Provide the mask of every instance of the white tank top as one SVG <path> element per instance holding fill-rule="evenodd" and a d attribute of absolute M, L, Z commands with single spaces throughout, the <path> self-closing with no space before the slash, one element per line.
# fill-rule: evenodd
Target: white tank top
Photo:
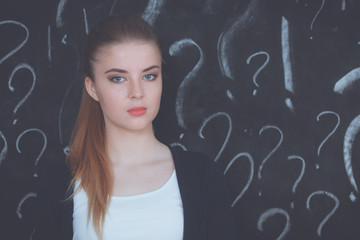
<path fill-rule="evenodd" d="M 183 234 L 184 223 L 183 212 L 183 207 L 175 170 L 171 176 L 163 186 L 154 191 L 137 195 L 129 196 L 112 196 L 108 211 L 105 218 L 103 240 L 183 240 Z M 91 219 L 87 225 L 88 201 L 86 192 L 83 189 L 74 196 L 73 227 L 74 231 L 73 240 L 96 240 L 97 238 Z M 79 185 L 80 181 L 75 183 L 75 189 Z"/>

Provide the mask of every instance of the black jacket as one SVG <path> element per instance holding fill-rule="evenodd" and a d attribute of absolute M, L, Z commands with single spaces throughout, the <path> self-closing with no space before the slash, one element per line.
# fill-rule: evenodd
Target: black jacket
<path fill-rule="evenodd" d="M 186 152 L 170 148 L 173 156 L 181 196 L 183 204 L 184 218 L 184 240 L 236 240 L 236 235 L 230 201 L 228 187 L 224 176 L 220 170 L 217 164 L 210 160 L 203 154 L 192 152 Z M 44 173 L 40 179 L 38 188 L 37 207 L 35 210 L 35 231 L 32 238 L 34 240 L 44 240 L 53 239 L 72 240 L 73 230 L 72 225 L 73 203 L 72 199 L 66 200 L 69 183 L 71 176 L 65 165 Z"/>

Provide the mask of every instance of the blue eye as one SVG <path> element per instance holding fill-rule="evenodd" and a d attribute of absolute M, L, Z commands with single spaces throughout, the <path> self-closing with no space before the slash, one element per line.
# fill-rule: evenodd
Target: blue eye
<path fill-rule="evenodd" d="M 153 74 L 148 74 L 143 77 L 146 81 L 147 80 L 150 81 L 156 79 L 157 75 Z"/>
<path fill-rule="evenodd" d="M 120 83 L 124 81 L 125 79 L 125 78 L 120 76 L 116 76 L 111 78 L 110 79 L 110 80 L 116 83 Z"/>

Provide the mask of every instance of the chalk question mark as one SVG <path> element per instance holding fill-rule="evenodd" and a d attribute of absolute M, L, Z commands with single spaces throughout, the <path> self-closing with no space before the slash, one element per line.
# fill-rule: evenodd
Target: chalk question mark
<path fill-rule="evenodd" d="M 27 194 L 22 198 L 17 207 L 16 213 L 19 219 L 22 219 L 23 215 L 22 216 L 21 210 L 22 206 L 27 199 L 32 198 L 36 198 L 37 196 L 38 195 L 34 192 L 31 192 Z"/>
<path fill-rule="evenodd" d="M 6 139 L 3 133 L 0 130 L 0 136 L 2 139 L 4 143 L 3 149 L 1 150 L 0 157 L 0 167 L 5 158 L 8 150 L 8 147 Z"/>
<path fill-rule="evenodd" d="M 213 114 L 206 119 L 205 119 L 200 128 L 198 134 L 200 138 L 205 139 L 205 138 L 203 135 L 203 131 L 209 121 L 213 120 L 213 119 L 221 116 L 225 116 L 227 119 L 229 124 L 228 127 L 228 132 L 223 144 L 221 148 L 215 158 L 214 161 L 217 162 L 223 151 L 227 145 L 228 142 L 232 131 L 232 120 L 230 116 L 227 113 L 223 112 L 218 112 Z"/>
<path fill-rule="evenodd" d="M 258 4 L 258 0 L 253 0 L 249 2 L 246 10 L 244 12 L 233 24 L 222 32 L 218 39 L 217 48 L 218 61 L 222 75 L 230 79 L 235 79 L 231 71 L 230 63 L 232 59 L 231 58 L 231 53 L 232 49 L 231 46 L 231 42 L 233 39 L 236 31 L 239 31 L 245 29 L 245 27 L 253 21 L 256 16 L 257 8 Z M 226 93 L 229 98 L 233 101 L 235 100 L 229 88 Z"/>
<path fill-rule="evenodd" d="M 300 156 L 294 155 L 290 155 L 292 156 L 288 156 L 288 160 L 290 161 L 292 160 L 296 160 L 296 159 L 301 161 L 302 165 L 302 168 L 300 173 L 297 179 L 294 183 L 292 187 L 292 193 L 295 194 L 296 189 L 298 185 L 302 179 L 305 171 L 305 166 L 306 164 L 304 159 Z M 294 208 L 294 202 L 291 203 L 291 208 Z"/>
<path fill-rule="evenodd" d="M 185 97 L 186 90 L 190 87 L 191 80 L 195 78 L 204 62 L 204 59 L 203 52 L 199 45 L 191 39 L 182 39 L 172 44 L 169 48 L 169 53 L 171 56 L 175 56 L 179 55 L 181 51 L 184 47 L 191 46 L 196 46 L 200 53 L 200 57 L 197 63 L 194 67 L 185 77 L 181 83 L 178 88 L 176 99 L 175 107 L 178 123 L 182 128 L 186 129 L 187 127 L 184 120 L 183 112 L 183 108 Z"/>
<path fill-rule="evenodd" d="M 157 17 L 160 13 L 160 9 L 161 9 L 165 2 L 165 0 L 149 0 L 145 10 L 144 11 L 143 15 L 142 13 L 142 18 L 146 21 L 151 25 L 153 25 Z"/>
<path fill-rule="evenodd" d="M 29 70 L 32 74 L 33 80 L 32 84 L 29 90 L 25 96 L 20 100 L 16 106 L 13 111 L 14 116 L 18 110 L 25 102 L 28 99 L 32 92 L 33 92 L 36 80 L 36 77 L 34 69 L 29 65 L 25 63 L 20 63 L 22 64 L 17 65 L 14 69 L 10 76 L 8 83 L 8 87 L 13 93 L 15 89 L 14 88 L 12 85 L 12 81 L 15 73 L 21 69 L 25 69 Z M 15 125 L 17 121 L 17 119 L 15 119 L 13 123 Z"/>
<path fill-rule="evenodd" d="M 260 215 L 257 225 L 258 230 L 263 231 L 263 226 L 264 222 L 268 220 L 268 218 L 269 218 L 275 215 L 282 215 L 286 217 L 286 224 L 283 230 L 279 236 L 278 235 L 277 240 L 283 240 L 290 230 L 291 227 L 290 218 L 289 214 L 284 210 L 280 208 L 273 208 L 269 209 Z"/>
<path fill-rule="evenodd" d="M 234 163 L 237 160 L 244 156 L 247 158 L 250 164 L 250 171 L 249 178 L 247 182 L 244 187 L 240 193 L 236 198 L 231 205 L 231 207 L 234 207 L 236 204 L 242 197 L 248 189 L 253 179 L 254 173 L 254 161 L 252 157 L 249 153 L 245 152 L 244 152 L 236 155 L 229 163 L 226 168 L 224 172 L 224 176 L 225 175 Z"/>
<path fill-rule="evenodd" d="M 333 194 L 329 192 L 320 190 L 320 191 L 313 192 L 307 199 L 306 203 L 306 207 L 310 213 L 311 211 L 310 206 L 310 202 L 312 198 L 316 195 L 324 195 L 334 200 L 335 204 L 335 205 L 331 212 L 327 214 L 323 220 L 322 220 L 317 229 L 317 233 L 320 238 L 323 226 L 325 225 L 330 218 L 336 211 L 338 208 L 340 203 L 339 202 L 338 198 Z"/>
<path fill-rule="evenodd" d="M 355 181 L 352 165 L 352 150 L 354 141 L 357 134 L 359 133 L 360 129 L 360 115 L 359 115 L 353 119 L 346 131 L 344 139 L 343 150 L 344 162 L 347 175 L 351 184 L 356 192 L 359 193 L 359 191 L 357 185 Z M 353 202 L 357 199 L 353 191 L 349 197 Z"/>
<path fill-rule="evenodd" d="M 80 61 L 79 57 L 80 55 L 78 50 L 76 46 L 70 42 L 66 40 L 67 35 L 65 34 L 62 40 L 62 43 L 65 45 L 70 47 L 74 52 L 76 56 L 76 68 L 72 79 L 66 91 L 63 99 L 61 105 L 59 112 L 58 128 L 59 132 L 59 136 L 61 144 L 63 144 L 63 140 L 62 123 L 62 117 L 66 101 L 69 95 L 70 91 L 73 87 L 77 79 L 75 78 L 77 73 L 79 72 Z"/>
<path fill-rule="evenodd" d="M 321 6 L 314 17 L 312 21 L 310 26 L 310 30 L 313 31 L 313 27 L 314 23 L 323 7 L 324 7 L 325 1 L 326 0 L 322 0 L 322 2 Z M 310 36 L 310 39 L 313 39 L 313 36 Z"/>
<path fill-rule="evenodd" d="M 181 51 L 184 47 L 191 46 L 196 46 L 200 53 L 200 57 L 198 61 L 192 70 L 185 76 L 184 80 L 180 83 L 176 96 L 175 108 L 177 120 L 178 120 L 178 124 L 183 128 L 186 129 L 187 127 L 185 123 L 183 110 L 186 90 L 190 87 L 191 80 L 195 78 L 204 62 L 204 59 L 203 52 L 198 44 L 191 39 L 186 38 L 176 42 L 171 45 L 169 49 L 169 53 L 171 56 L 175 56 L 179 55 Z"/>
<path fill-rule="evenodd" d="M 277 130 L 280 135 L 280 137 L 279 141 L 275 147 L 271 150 L 263 160 L 259 168 L 258 173 L 258 178 L 259 180 L 262 179 L 262 170 L 264 165 L 275 152 L 281 146 L 283 139 L 283 134 L 281 130 L 276 126 L 266 125 L 259 131 L 259 135 L 260 135 L 264 132 L 263 131 L 270 129 L 274 129 Z M 262 191 L 260 191 L 259 194 L 260 197 L 262 195 Z"/>
<path fill-rule="evenodd" d="M 4 57 L 0 58 L 0 64 L 4 62 L 7 59 L 13 55 L 18 51 L 25 45 L 28 40 L 29 34 L 29 32 L 26 26 L 23 24 L 19 22 L 11 20 L 6 20 L 4 21 L 0 21 L 0 25 L 9 24 L 14 24 L 23 28 L 24 30 L 25 28 L 26 34 L 25 39 L 16 47 L 7 54 Z"/>
<path fill-rule="evenodd" d="M 259 135 L 262 135 L 263 132 L 267 130 L 274 129 L 280 134 L 280 138 L 277 144 L 267 155 L 262 162 L 259 168 L 258 173 L 258 179 L 261 179 L 262 177 L 262 170 L 264 165 L 268 160 L 280 146 L 282 144 L 283 138 L 283 134 L 281 130 L 276 126 L 269 125 L 265 125 L 259 132 Z"/>
<path fill-rule="evenodd" d="M 246 61 L 247 64 L 250 64 L 250 62 L 252 59 L 252 58 L 260 55 L 264 55 L 266 56 L 266 60 L 265 61 L 259 68 L 255 73 L 253 76 L 253 81 L 257 88 L 259 87 L 259 85 L 256 80 L 259 74 L 267 65 L 270 59 L 270 57 L 268 53 L 264 51 L 260 51 L 258 52 L 257 52 L 248 57 L 248 59 Z M 257 92 L 257 90 L 256 88 L 253 92 L 253 96 L 255 96 Z"/>
<path fill-rule="evenodd" d="M 320 117 L 324 115 L 335 115 L 337 118 L 337 123 L 333 129 L 321 143 L 318 148 L 317 155 L 320 156 L 320 152 L 323 146 L 330 137 L 334 134 L 338 127 L 340 123 L 340 117 L 336 112 L 330 111 L 323 111 L 317 115 L 317 119 L 318 123 L 320 121 Z M 319 169 L 319 164 L 316 164 L 316 169 Z"/>
<path fill-rule="evenodd" d="M 235 32 L 242 30 L 255 18 L 258 2 L 257 0 L 249 1 L 247 8 L 244 12 L 232 25 L 222 32 L 218 40 L 217 47 L 218 56 L 218 60 L 222 75 L 230 79 L 234 79 L 232 72 L 231 74 L 230 63 L 231 59 L 230 58 L 232 50 L 230 42 L 233 40 Z"/>
<path fill-rule="evenodd" d="M 37 166 L 39 160 L 43 154 L 47 146 L 47 138 L 44 132 L 39 129 L 35 128 L 31 128 L 24 131 L 19 135 L 16 141 L 16 148 L 18 152 L 19 153 L 21 154 L 22 153 L 19 147 L 19 142 L 22 137 L 26 134 L 30 132 L 38 132 L 42 135 L 44 143 L 43 144 L 41 151 L 38 155 L 35 161 L 34 166 Z M 34 177 L 36 177 L 38 176 L 36 172 L 34 173 Z"/>

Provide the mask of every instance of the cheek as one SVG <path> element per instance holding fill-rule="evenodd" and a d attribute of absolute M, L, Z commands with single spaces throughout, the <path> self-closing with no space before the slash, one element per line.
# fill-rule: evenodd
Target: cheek
<path fill-rule="evenodd" d="M 154 101 L 156 101 L 160 103 L 161 98 L 162 94 L 162 89 L 161 84 L 160 86 L 153 89 L 153 95 Z"/>
<path fill-rule="evenodd" d="M 121 107 L 121 104 L 124 100 L 124 93 L 115 88 L 113 88 L 104 92 L 103 90 L 98 96 L 99 98 L 99 102 L 103 111 L 111 111 Z"/>

